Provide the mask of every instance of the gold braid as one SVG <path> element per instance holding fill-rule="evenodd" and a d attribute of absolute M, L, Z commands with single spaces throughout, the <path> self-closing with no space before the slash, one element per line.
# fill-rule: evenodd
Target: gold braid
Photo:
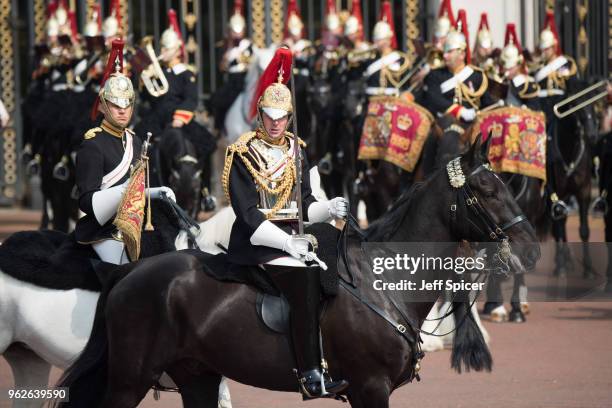
<path fill-rule="evenodd" d="M 285 206 L 288 201 L 296 181 L 296 171 L 295 162 L 292 160 L 287 163 L 282 176 L 278 179 L 274 179 L 264 174 L 264 172 L 256 169 L 246 155 L 249 150 L 248 142 L 256 136 L 256 132 L 250 132 L 241 136 L 236 143 L 228 146 L 222 176 L 222 184 L 226 198 L 231 206 L 231 201 L 229 191 L 230 173 L 235 153 L 238 155 L 253 178 L 258 188 L 262 189 L 268 193 L 278 197 L 274 206 L 266 216 L 269 219 L 275 216 L 277 212 Z M 276 188 L 270 187 L 269 182 L 278 183 Z M 300 140 L 300 144 L 304 143 Z"/>

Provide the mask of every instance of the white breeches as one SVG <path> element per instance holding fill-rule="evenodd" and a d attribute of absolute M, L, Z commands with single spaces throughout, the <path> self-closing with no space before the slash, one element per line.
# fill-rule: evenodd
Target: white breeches
<path fill-rule="evenodd" d="M 118 265 L 125 264 L 130 262 L 123 242 L 117 241 L 113 239 L 108 239 L 103 241 L 92 244 L 93 248 L 98 255 L 101 260 L 105 262 L 114 264 Z"/>
<path fill-rule="evenodd" d="M 284 257 L 277 258 L 270 261 L 264 264 L 264 270 L 266 264 L 273 265 L 277 265 L 295 267 L 307 267 L 307 266 L 302 260 L 295 258 L 291 256 L 282 256 Z"/>

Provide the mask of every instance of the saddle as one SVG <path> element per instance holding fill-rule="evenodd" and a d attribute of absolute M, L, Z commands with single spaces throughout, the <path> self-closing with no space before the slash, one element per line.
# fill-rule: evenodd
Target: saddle
<path fill-rule="evenodd" d="M 261 321 L 272 331 L 284 334 L 289 332 L 289 306 L 286 300 L 270 280 L 264 270 L 257 266 L 244 266 L 230 263 L 227 254 L 210 255 L 197 251 L 189 250 L 200 259 L 204 272 L 216 280 L 242 283 L 255 287 L 258 292 L 256 300 L 256 312 Z M 347 254 L 360 250 L 361 241 L 358 234 L 346 234 L 346 229 L 342 233 L 330 224 L 318 223 L 307 227 L 305 232 L 314 235 L 317 239 L 319 246 L 317 254 L 328 266 L 328 271 L 321 271 L 321 284 L 324 302 L 338 293 L 340 278 L 349 284 L 354 283 L 350 271 L 351 267 L 342 259 L 347 259 Z M 359 258 L 348 255 L 348 259 L 357 259 Z"/>

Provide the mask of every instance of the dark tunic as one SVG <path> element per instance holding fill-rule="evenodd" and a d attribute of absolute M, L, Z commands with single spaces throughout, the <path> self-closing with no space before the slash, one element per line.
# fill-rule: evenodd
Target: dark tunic
<path fill-rule="evenodd" d="M 255 181 L 238 155 L 235 155 L 232 164 L 229 181 L 229 192 L 232 206 L 236 216 L 231 232 L 228 253 L 230 262 L 243 265 L 255 265 L 265 263 L 280 257 L 289 255 L 285 252 L 269 247 L 252 245 L 250 241 L 251 236 L 266 218 L 263 212 L 259 210 L 260 196 Z M 308 207 L 316 200 L 312 194 L 309 176 L 309 167 L 307 161 L 302 159 L 302 182 L 301 186 L 302 194 L 304 219 L 308 221 Z M 287 222 L 272 221 L 290 235 L 292 231 L 292 224 Z M 305 158 L 305 150 L 300 148 L 302 158 Z"/>
<path fill-rule="evenodd" d="M 435 116 L 441 116 L 454 106 L 455 89 L 452 88 L 442 93 L 441 84 L 455 76 L 446 66 L 441 68 L 431 70 L 425 79 L 425 107 Z M 470 65 L 474 72 L 468 77 L 462 83 L 475 92 L 479 91 L 484 81 L 488 81 L 482 71 L 478 68 Z M 463 97 L 461 105 L 466 108 L 482 109 L 494 103 L 493 99 L 487 91 L 486 86 L 483 94 L 474 98 L 476 106 L 472 106 L 468 101 L 466 97 Z"/>
<path fill-rule="evenodd" d="M 124 155 L 124 144 L 125 136 L 117 136 L 106 130 L 107 126 L 104 121 L 101 127 L 95 128 L 87 132 L 86 137 L 77 151 L 76 164 L 76 183 L 79 193 L 78 206 L 86 215 L 78 220 L 75 230 L 76 240 L 81 243 L 90 243 L 112 238 L 112 234 L 116 231 L 116 227 L 112 224 L 113 218 L 103 225 L 99 224 L 95 217 L 92 206 L 92 196 L 100 190 L 103 177 L 117 167 Z M 133 152 L 132 165 L 140 158 L 142 142 L 137 136 L 133 135 Z M 112 186 L 120 185 L 128 179 L 131 171 L 127 171 L 123 177 Z"/>
<path fill-rule="evenodd" d="M 534 111 L 541 111 L 542 109 L 538 93 L 539 89 L 538 85 L 530 78 L 532 80 L 527 80 L 527 76 L 523 76 L 524 81 L 516 80 L 512 80 L 508 81 L 508 88 L 506 100 L 506 104 L 512 106 L 517 105 L 521 106 L 524 105 L 528 108 Z"/>

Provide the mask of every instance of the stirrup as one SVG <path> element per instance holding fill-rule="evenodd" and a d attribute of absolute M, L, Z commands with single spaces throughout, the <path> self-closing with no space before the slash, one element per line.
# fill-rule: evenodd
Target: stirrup
<path fill-rule="evenodd" d="M 344 380 L 333 381 L 326 372 L 316 368 L 302 373 L 300 378 L 296 369 L 294 371 L 298 377 L 299 388 L 304 400 L 323 398 L 344 399 L 337 395 L 348 388 L 348 382 Z"/>
<path fill-rule="evenodd" d="M 32 159 L 27 163 L 26 168 L 26 173 L 29 177 L 30 176 L 40 175 L 41 171 L 41 158 L 40 154 L 36 154 L 33 159 Z"/>
<path fill-rule="evenodd" d="M 607 214 L 609 207 L 608 209 L 608 204 L 606 199 L 607 197 L 607 191 L 604 190 L 600 196 L 596 197 L 590 207 L 590 211 L 595 214 L 600 214 L 605 216 Z"/>
<path fill-rule="evenodd" d="M 568 217 L 569 212 L 569 208 L 567 204 L 562 200 L 558 199 L 552 203 L 551 212 L 551 216 L 555 221 L 563 219 Z"/>
<path fill-rule="evenodd" d="M 210 194 L 209 190 L 206 187 L 202 189 L 201 193 L 202 197 L 201 206 L 202 210 L 206 212 L 214 211 L 216 209 L 217 205 L 217 201 L 215 197 Z"/>

